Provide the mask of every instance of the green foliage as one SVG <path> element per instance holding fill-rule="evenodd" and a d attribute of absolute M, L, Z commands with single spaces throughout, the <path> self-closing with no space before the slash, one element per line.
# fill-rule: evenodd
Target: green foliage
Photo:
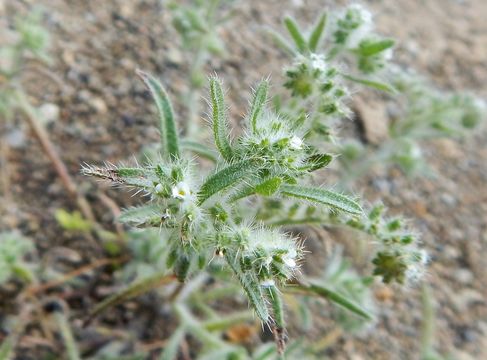
<path fill-rule="evenodd" d="M 0 232 L 0 285 L 1 285 L 13 278 L 15 278 L 28 282 L 33 280 L 32 267 L 33 266 L 26 261 L 26 256 L 34 250 L 32 241 L 15 231 L 9 232 Z"/>
<path fill-rule="evenodd" d="M 402 284 L 408 281 L 414 281 L 422 276 L 426 265 L 429 259 L 427 253 L 423 250 L 418 248 L 418 242 L 417 235 L 409 230 L 406 223 L 403 219 L 399 218 L 388 219 L 383 214 L 385 210 L 384 205 L 376 205 L 370 209 L 367 216 L 360 219 L 352 219 L 347 222 L 348 225 L 366 233 L 372 236 L 379 241 L 377 248 L 377 252 L 372 262 L 375 266 L 374 274 L 382 277 L 384 283 L 396 282 Z"/>
<path fill-rule="evenodd" d="M 2 60 L 0 63 L 0 116 L 6 119 L 11 119 L 15 111 L 20 105 L 18 97 L 20 76 L 29 58 L 34 58 L 48 63 L 50 59 L 47 53 L 50 41 L 49 34 L 41 24 L 42 14 L 40 11 L 33 11 L 25 16 L 16 18 L 13 32 L 18 36 L 12 37 L 16 40 L 10 43 L 4 44 L 0 47 L 0 57 Z"/>
<path fill-rule="evenodd" d="M 284 48 L 294 57 L 293 64 L 286 69 L 284 87 L 291 91 L 292 101 L 279 105 L 279 110 L 287 116 L 304 119 L 308 139 L 316 146 L 342 154 L 339 158 L 343 174 L 343 187 L 347 185 L 377 164 L 396 164 L 409 175 L 425 172 L 426 166 L 423 160 L 419 139 L 462 136 L 480 124 L 485 116 L 486 108 L 484 101 L 465 93 L 453 94 L 443 93 L 435 89 L 424 80 L 410 72 L 400 70 L 390 62 L 395 41 L 374 33 L 372 14 L 361 5 L 353 4 L 341 11 L 335 11 L 318 17 L 315 26 L 308 32 L 303 32 L 292 18 L 285 18 L 284 25 L 292 41 L 292 45 L 276 32 L 270 32 L 277 45 Z M 376 148 L 368 148 L 348 139 L 340 139 L 336 137 L 341 117 L 351 117 L 352 112 L 348 104 L 352 92 L 356 91 L 355 87 L 361 85 L 395 96 L 396 102 L 394 118 L 389 124 L 389 138 Z M 328 41 L 320 41 L 328 34 Z"/>
<path fill-rule="evenodd" d="M 71 231 L 88 232 L 92 229 L 92 225 L 90 222 L 83 218 L 81 214 L 77 211 L 71 212 L 71 213 L 63 209 L 58 209 L 55 213 L 55 217 L 59 224 L 66 230 Z"/>
<path fill-rule="evenodd" d="M 310 173 L 328 166 L 332 159 L 330 155 L 320 153 L 316 147 L 306 142 L 304 123 L 296 119 L 280 116 L 266 108 L 268 83 L 264 81 L 256 89 L 247 118 L 247 130 L 230 144 L 221 82 L 216 78 L 210 78 L 210 95 L 213 114 L 212 127 L 215 147 L 222 157 L 215 158 L 214 170 L 202 173 L 197 164 L 185 158 L 184 154 L 156 160 L 149 160 L 148 164 L 134 168 L 120 167 L 84 167 L 84 174 L 109 180 L 115 184 L 133 187 L 149 196 L 150 200 L 147 204 L 124 210 L 119 220 L 133 226 L 160 228 L 160 244 L 151 235 L 142 243 L 135 247 L 140 267 L 149 257 L 156 266 L 145 272 L 150 275 L 157 268 L 164 273 L 172 271 L 179 281 L 188 282 L 203 269 L 211 272 L 211 258 L 216 256 L 226 262 L 228 272 L 233 273 L 252 307 L 262 322 L 270 325 L 273 329 L 279 351 L 284 351 L 285 335 L 284 306 L 278 288 L 286 284 L 294 275 L 303 254 L 300 243 L 294 238 L 273 227 L 286 223 L 292 215 L 282 211 L 290 199 L 297 199 L 299 203 L 291 203 L 292 209 L 304 200 L 311 202 L 304 212 L 304 223 L 316 218 L 320 222 L 330 222 L 331 217 L 341 214 L 358 224 L 364 216 L 361 205 L 348 196 L 306 184 Z M 302 286 L 304 290 L 326 298 L 361 317 L 371 317 L 345 291 L 338 292 L 323 284 L 312 283 Z M 273 208 L 267 204 L 277 204 L 276 212 L 264 215 Z M 376 274 L 388 279 L 389 274 L 376 270 Z M 170 108 L 168 97 L 164 95 L 165 108 Z M 249 201 L 257 206 L 248 208 Z M 376 264 L 379 269 L 385 268 L 380 264 Z M 137 275 L 140 268 L 133 268 Z M 364 225 L 365 231 L 372 231 Z"/>
<path fill-rule="evenodd" d="M 212 125 L 215 143 L 218 150 L 225 160 L 231 161 L 233 156 L 229 140 L 229 136 L 227 130 L 227 121 L 225 112 L 225 108 L 223 92 L 219 78 L 210 78 L 210 94 L 212 106 Z M 253 111 L 257 111 L 254 108 Z"/>
<path fill-rule="evenodd" d="M 157 79 L 146 73 L 138 70 L 137 73 L 142 79 L 150 91 L 158 108 L 160 119 L 161 146 L 163 155 L 171 159 L 177 159 L 179 156 L 179 151 L 178 138 L 172 106 L 169 100 L 165 90 Z"/>
<path fill-rule="evenodd" d="M 224 50 L 224 45 L 221 41 L 217 33 L 218 25 L 225 21 L 225 17 L 218 17 L 217 10 L 222 0 L 199 1 L 191 1 L 192 4 L 187 6 L 183 5 L 178 1 L 170 2 L 169 7 L 173 13 L 173 24 L 175 28 L 180 34 L 183 40 L 183 47 L 190 49 L 198 49 L 202 48 L 214 55 L 221 54 Z"/>
<path fill-rule="evenodd" d="M 223 96 L 219 80 L 212 78 L 210 86 L 214 118 L 212 124 L 216 146 L 224 158 L 218 160 L 214 171 L 205 176 L 196 177 L 196 165 L 183 158 L 172 157 L 172 161 L 152 163 L 139 168 L 104 168 L 88 167 L 83 170 L 85 174 L 104 178 L 116 183 L 133 186 L 149 195 L 151 199 L 149 204 L 125 210 L 119 220 L 136 226 L 164 228 L 160 235 L 169 250 L 166 254 L 166 266 L 172 269 L 181 281 L 186 281 L 198 268 L 200 264 L 206 265 L 212 253 L 222 253 L 230 269 L 239 281 L 250 302 L 263 322 L 270 322 L 272 312 L 273 324 L 284 325 L 282 305 L 274 288 L 291 278 L 302 255 L 299 244 L 292 238 L 278 231 L 253 222 L 255 215 L 249 214 L 242 201 L 252 195 L 268 197 L 294 197 L 311 201 L 328 207 L 334 211 L 342 211 L 353 214 L 362 214 L 361 206 L 346 196 L 328 190 L 296 184 L 313 171 L 326 166 L 332 160 L 330 156 L 316 153 L 313 147 L 306 145 L 299 135 L 300 129 L 289 124 L 288 120 L 279 117 L 265 109 L 267 84 L 262 82 L 255 94 L 248 119 L 251 131 L 244 134 L 231 147 L 228 141 Z M 239 196 L 227 197 L 237 190 Z M 272 309 L 267 308 L 270 300 Z"/>

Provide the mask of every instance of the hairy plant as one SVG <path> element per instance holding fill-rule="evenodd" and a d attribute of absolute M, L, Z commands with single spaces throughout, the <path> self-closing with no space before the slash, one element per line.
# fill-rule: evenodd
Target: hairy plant
<path fill-rule="evenodd" d="M 307 32 L 301 30 L 295 20 L 289 17 L 284 20 L 284 25 L 289 35 L 291 42 L 272 30 L 268 30 L 277 44 L 293 57 L 293 64 L 286 69 L 284 87 L 290 91 L 291 100 L 284 103 L 280 97 L 275 100 L 277 109 L 288 116 L 301 119 L 306 125 L 306 137 L 316 146 L 338 153 L 342 172 L 342 186 L 364 175 L 375 164 L 398 165 L 407 174 L 416 174 L 426 169 L 419 140 L 446 137 L 460 137 L 479 125 L 485 116 L 486 107 L 483 101 L 468 93 L 444 93 L 437 90 L 425 80 L 409 71 L 402 70 L 391 62 L 394 40 L 379 35 L 374 32 L 372 14 L 361 5 L 353 4 L 343 10 L 325 13 L 318 17 L 314 26 Z M 351 98 L 358 84 L 376 89 L 394 99 L 396 104 L 393 119 L 388 125 L 388 138 L 378 146 L 367 146 L 356 140 L 337 136 L 343 117 L 352 117 Z"/>
<path fill-rule="evenodd" d="M 124 210 L 119 220 L 133 226 L 159 228 L 161 241 L 165 243 L 165 267 L 172 270 L 181 283 L 208 267 L 214 257 L 221 258 L 239 283 L 253 309 L 262 322 L 273 329 L 279 350 L 283 352 L 285 339 L 285 322 L 281 290 L 294 281 L 302 291 L 319 294 L 362 316 L 369 317 L 367 313 L 346 296 L 311 281 L 301 279 L 298 268 L 304 256 L 301 241 L 279 229 L 279 222 L 267 223 L 261 213 L 270 201 L 280 206 L 291 200 L 295 205 L 308 204 L 336 217 L 343 216 L 356 224 L 364 224 L 362 207 L 354 198 L 332 190 L 309 185 L 310 174 L 328 165 L 333 158 L 305 141 L 304 123 L 277 114 L 266 107 L 269 83 L 263 80 L 255 89 L 247 116 L 244 133 L 235 139 L 230 136 L 222 86 L 217 77 L 210 78 L 211 128 L 213 134 L 214 148 L 201 146 L 203 153 L 216 152 L 214 167 L 208 174 L 202 173 L 202 167 L 182 153 L 175 118 L 169 98 L 158 80 L 145 72 L 137 71 L 153 96 L 159 112 L 161 135 L 161 152 L 159 160 L 151 160 L 143 166 L 87 166 L 82 169 L 84 174 L 107 180 L 116 185 L 128 187 L 147 196 L 149 200 L 146 204 Z M 405 253 L 398 244 L 393 250 L 377 252 L 376 275 L 383 276 L 385 282 L 405 280 L 404 274 L 414 261 L 401 261 Z M 365 225 L 363 229 L 374 235 L 378 234 Z M 385 265 L 381 253 L 389 256 Z"/>

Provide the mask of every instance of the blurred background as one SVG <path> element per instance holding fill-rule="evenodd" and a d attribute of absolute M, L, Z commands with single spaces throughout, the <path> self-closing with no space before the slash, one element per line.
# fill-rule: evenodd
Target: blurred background
<path fill-rule="evenodd" d="M 282 18 L 291 14 L 301 25 L 311 25 L 322 10 L 346 7 L 347 1 L 301 0 L 222 0 L 217 10 L 219 20 L 205 45 L 211 50 L 205 57 L 185 42 L 177 22 L 182 6 L 205 7 L 204 2 L 148 0 L 115 1 L 73 0 L 0 0 L 0 172 L 0 249 L 11 257 L 0 263 L 0 342 L 16 344 L 8 357 L 18 359 L 157 359 L 178 325 L 170 304 L 174 284 L 119 302 L 88 322 L 87 315 L 101 302 L 138 276 L 153 271 L 154 235 L 128 246 L 126 229 L 114 222 L 121 209 L 141 202 L 136 196 L 80 175 L 82 164 L 132 162 L 159 138 L 151 97 L 134 73 L 138 67 L 157 75 L 168 89 L 180 121 L 206 114 L 206 76 L 216 72 L 225 82 L 230 119 L 240 119 L 248 106 L 248 89 L 269 75 L 276 93 L 283 82 L 283 69 L 292 62 L 266 35 L 267 26 L 282 33 Z M 462 137 L 440 137 L 417 142 L 428 170 L 408 177 L 398 166 L 374 166 L 354 181 L 350 188 L 371 203 L 381 200 L 392 214 L 404 214 L 421 235 L 422 244 L 431 257 L 424 283 L 403 287 L 374 284 L 368 297 L 377 315 L 376 322 L 355 327 L 331 314 L 329 303 L 286 304 L 294 309 L 288 336 L 299 346 L 316 349 L 314 354 L 303 355 L 291 354 L 287 358 L 374 359 L 487 359 L 487 280 L 484 275 L 487 264 L 487 130 L 481 125 Z M 362 2 L 374 15 L 377 32 L 395 39 L 394 60 L 399 66 L 413 68 L 441 93 L 467 92 L 483 100 L 487 95 L 487 2 L 480 0 L 376 0 Z M 394 116 L 395 105 L 382 96 L 364 97 L 360 93 L 352 96 L 353 119 L 344 126 L 345 133 L 364 146 L 378 147 L 387 135 L 387 124 Z M 354 252 L 347 245 L 349 233 L 334 229 L 320 229 L 329 244 L 341 243 L 340 251 L 318 239 L 320 235 L 310 231 L 309 260 L 304 267 L 304 272 L 319 273 L 339 251 Z M 218 336 L 230 345 L 254 350 L 273 337 L 248 318 L 234 326 L 222 326 Z M 176 349 L 176 359 L 203 358 L 196 337 L 188 336 Z M 244 301 L 231 299 L 205 305 L 224 315 L 236 306 L 247 309 Z M 338 183 L 339 171 L 324 180 L 328 184 Z M 27 48 L 20 56 L 16 51 L 22 46 Z M 9 269 L 12 257 L 19 263 Z M 11 95 L 21 87 L 22 93 L 16 97 Z M 195 109 L 187 104 L 201 103 Z"/>

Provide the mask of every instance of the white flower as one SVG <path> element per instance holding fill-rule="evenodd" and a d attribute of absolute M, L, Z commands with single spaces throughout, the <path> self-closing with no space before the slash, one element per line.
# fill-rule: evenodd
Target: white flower
<path fill-rule="evenodd" d="M 295 259 L 296 259 L 297 254 L 296 250 L 292 249 L 290 249 L 283 257 L 282 259 L 285 265 L 289 267 L 290 268 L 295 268 L 297 264 Z"/>
<path fill-rule="evenodd" d="M 184 182 L 179 182 L 177 185 L 172 188 L 172 197 L 174 198 L 183 200 L 188 198 L 191 194 L 191 192 L 189 186 Z"/>
<path fill-rule="evenodd" d="M 293 136 L 290 140 L 289 145 L 291 148 L 297 150 L 301 150 L 303 147 L 303 143 L 302 139 L 297 136 Z"/>
<path fill-rule="evenodd" d="M 311 67 L 316 70 L 320 70 L 321 72 L 325 72 L 327 68 L 324 55 L 320 54 L 312 54 L 310 55 L 311 63 Z"/>
<path fill-rule="evenodd" d="M 272 279 L 267 279 L 263 281 L 260 284 L 261 286 L 265 288 L 269 288 L 275 286 L 275 281 Z"/>
<path fill-rule="evenodd" d="M 296 266 L 296 262 L 294 258 L 288 257 L 283 257 L 283 260 L 284 264 L 290 268 L 295 268 Z"/>

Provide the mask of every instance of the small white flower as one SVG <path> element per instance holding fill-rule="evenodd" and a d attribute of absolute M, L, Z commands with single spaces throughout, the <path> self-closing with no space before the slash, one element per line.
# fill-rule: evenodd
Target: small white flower
<path fill-rule="evenodd" d="M 289 267 L 290 268 L 294 268 L 297 266 L 296 259 L 297 253 L 295 249 L 290 249 L 283 257 L 282 259 L 285 265 Z"/>
<path fill-rule="evenodd" d="M 179 182 L 176 186 L 172 187 L 172 197 L 174 198 L 183 200 L 188 198 L 191 194 L 191 192 L 189 186 L 184 182 Z"/>
<path fill-rule="evenodd" d="M 327 68 L 324 55 L 318 54 L 311 54 L 310 58 L 311 60 L 311 64 L 312 68 L 316 70 L 320 70 L 321 72 L 325 72 Z"/>
<path fill-rule="evenodd" d="M 284 264 L 290 268 L 295 268 L 296 266 L 296 262 L 294 258 L 288 257 L 283 257 L 283 260 Z"/>
<path fill-rule="evenodd" d="M 297 136 L 293 136 L 290 140 L 289 145 L 291 148 L 297 150 L 301 150 L 303 147 L 303 143 L 302 139 Z"/>
<path fill-rule="evenodd" d="M 272 279 L 267 279 L 263 281 L 260 284 L 261 286 L 265 288 L 269 288 L 275 286 L 275 281 Z"/>

